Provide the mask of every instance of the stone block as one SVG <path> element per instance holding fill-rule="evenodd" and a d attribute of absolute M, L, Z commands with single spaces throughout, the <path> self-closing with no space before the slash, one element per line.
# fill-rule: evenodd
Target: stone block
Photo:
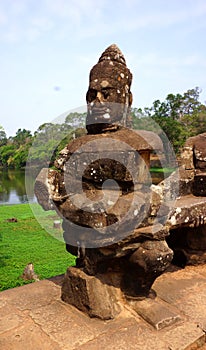
<path fill-rule="evenodd" d="M 95 328 L 94 331 L 90 325 L 90 319 L 85 315 L 76 310 L 70 305 L 66 305 L 61 301 L 59 300 L 54 302 L 43 307 L 31 310 L 30 315 L 33 321 L 49 338 L 59 346 L 61 350 L 70 350 L 79 349 L 80 345 L 91 341 L 95 336 L 96 332 Z M 27 350 L 36 350 L 36 348 L 34 347 Z M 44 345 L 40 349 L 44 350 Z"/>
<path fill-rule="evenodd" d="M 35 308 L 41 307 L 50 303 L 55 299 L 59 299 L 60 293 L 60 287 L 52 282 L 48 280 L 41 280 L 41 281 L 33 283 L 20 287 L 7 290 L 1 292 L 1 303 L 7 303 L 9 299 L 11 305 L 18 309 L 23 311 L 32 309 L 35 304 Z M 47 289 L 50 291 L 48 295 Z"/>
<path fill-rule="evenodd" d="M 203 331 L 198 327 L 196 326 L 198 325 L 190 321 L 178 324 L 177 323 L 175 327 L 169 327 L 163 331 L 162 330 L 161 337 L 161 341 L 165 341 L 166 345 L 165 349 L 172 350 L 193 350 L 202 349 L 201 347 L 205 342 L 205 335 Z"/>
<path fill-rule="evenodd" d="M 131 317 L 130 319 L 121 319 L 122 323 L 117 329 L 110 331 L 105 332 L 101 334 L 96 338 L 89 342 L 79 347 L 78 350 L 127 350 L 125 349 L 132 350 L 168 350 L 168 347 L 165 341 L 162 341 L 160 335 L 157 331 L 152 329 L 142 322 L 138 322 L 138 318 Z"/>
<path fill-rule="evenodd" d="M 148 298 L 141 301 L 129 301 L 130 306 L 146 321 L 152 325 L 155 329 L 160 330 L 168 326 L 170 326 L 181 320 L 181 316 L 180 316 L 179 312 L 173 310 L 169 304 L 163 302 L 157 299 L 152 299 Z"/>
<path fill-rule="evenodd" d="M 62 347 L 61 347 L 43 331 L 39 325 L 34 323 L 31 319 L 27 319 L 23 324 L 13 329 L 2 334 L 0 340 L 0 348 L 3 350 L 24 350 L 22 349 L 33 350 L 62 350 Z M 72 348 L 63 348 L 66 350 L 70 350 Z"/>
<path fill-rule="evenodd" d="M 0 320 L 0 335 L 5 332 L 11 331 L 16 328 L 22 325 L 24 321 L 24 316 L 26 319 L 26 316 L 16 308 L 6 303 L 6 305 L 2 307 L 0 311 L 1 315 Z"/>
<path fill-rule="evenodd" d="M 101 281 L 96 277 L 85 274 L 81 269 L 70 267 L 67 271 L 62 286 L 62 294 L 61 296 L 63 301 L 70 304 L 75 306 L 80 310 L 86 313 L 91 317 L 97 317 L 105 320 L 109 319 L 113 319 L 121 310 L 121 306 L 118 302 L 116 288 Z"/>
<path fill-rule="evenodd" d="M 176 271 L 172 272 L 168 272 L 159 277 L 154 283 L 153 288 L 156 292 L 159 297 L 168 303 L 176 306 L 178 302 L 184 305 L 187 298 L 189 294 L 193 294 L 195 299 L 198 301 L 197 297 L 199 292 L 197 286 L 201 290 L 202 287 L 205 291 L 205 285 L 206 281 L 204 276 L 200 274 L 194 272 L 194 271 L 191 267 L 187 267 L 184 269 L 180 269 Z"/>
<path fill-rule="evenodd" d="M 167 223 L 170 229 L 187 226 L 192 227 L 196 227 L 200 225 L 206 224 L 206 197 L 199 197 L 191 195 L 187 195 L 179 198 L 176 201 L 174 209 L 171 210 Z"/>

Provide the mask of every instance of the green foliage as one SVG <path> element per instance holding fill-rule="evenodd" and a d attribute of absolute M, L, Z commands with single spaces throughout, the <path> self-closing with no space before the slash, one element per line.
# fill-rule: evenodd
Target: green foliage
<path fill-rule="evenodd" d="M 14 154 L 15 150 L 15 145 L 13 144 L 6 144 L 8 145 L 4 145 L 0 147 L 0 164 L 4 166 L 8 166 L 9 164 L 9 158 Z"/>
<path fill-rule="evenodd" d="M 35 219 L 28 204 L 19 204 L 21 205 L 1 206 L 1 217 L 0 221 L 1 227 L 0 254 L 0 290 L 11 288 L 25 284 L 30 282 L 24 280 L 20 277 L 22 274 L 24 269 L 28 263 L 33 262 L 36 274 L 42 279 L 65 273 L 67 267 L 75 264 L 75 258 L 66 251 L 64 243 L 63 243 L 49 235 L 46 231 L 43 230 Z M 6 218 L 16 217 L 19 221 L 15 223 L 6 222 Z M 45 213 L 45 215 L 53 215 L 50 213 Z"/>
<path fill-rule="evenodd" d="M 38 166 L 52 166 L 60 151 L 73 139 L 81 136 L 85 133 L 85 129 L 81 126 L 85 124 L 86 113 L 81 114 L 74 112 L 76 113 L 71 113 L 65 118 L 65 122 L 61 124 L 45 123 L 40 126 L 34 135 L 34 140 L 31 148 L 29 154 L 29 162 L 32 164 L 38 164 Z"/>
<path fill-rule="evenodd" d="M 166 135 L 173 147 L 176 153 L 178 153 L 187 138 L 201 133 L 206 132 L 206 106 L 199 101 L 200 89 L 196 87 L 185 92 L 183 95 L 179 94 L 168 94 L 165 101 L 155 100 L 151 108 L 146 108 L 143 110 L 132 109 L 132 115 L 135 129 L 146 129 L 158 133 L 164 143 L 165 135 Z M 156 126 L 152 123 L 151 118 L 156 124 Z"/>
<path fill-rule="evenodd" d="M 70 127 L 74 129 L 77 128 L 84 128 L 85 126 L 86 117 L 87 113 L 86 112 L 84 113 L 72 112 L 74 113 L 70 113 L 65 119 L 65 124 L 70 126 Z"/>
<path fill-rule="evenodd" d="M 15 145 L 16 143 L 17 147 L 19 147 L 24 144 L 30 142 L 30 138 L 32 137 L 31 132 L 31 131 L 25 129 L 21 130 L 23 129 L 18 129 L 17 133 L 16 131 L 16 136 L 15 136 L 12 138 Z"/>
<path fill-rule="evenodd" d="M 17 133 L 16 131 L 16 136 L 12 137 L 10 137 L 7 141 L 6 139 L 6 144 L 3 145 L 2 146 L 0 142 L 0 164 L 7 167 L 14 168 L 21 168 L 25 166 L 27 161 L 28 153 L 30 147 L 32 142 L 32 136 L 30 131 L 25 129 L 21 130 L 22 129 L 18 129 Z"/>
<path fill-rule="evenodd" d="M 11 167 L 19 169 L 25 167 L 26 165 L 28 154 L 31 144 L 32 143 L 27 143 L 25 144 L 20 146 L 15 152 L 12 158 L 11 156 L 8 161 L 8 165 Z"/>
<path fill-rule="evenodd" d="M 175 152 L 177 153 L 180 147 L 182 147 L 185 141 L 186 137 L 183 125 L 176 120 L 168 117 L 164 118 L 160 118 L 160 117 L 155 115 L 152 119 L 160 126 L 162 130 L 167 136 L 173 147 Z M 159 136 L 163 139 L 164 136 L 162 132 Z"/>
<path fill-rule="evenodd" d="M 7 141 L 6 133 L 5 132 L 2 126 L 0 124 L 0 147 L 6 145 Z"/>
<path fill-rule="evenodd" d="M 60 143 L 67 137 L 69 132 L 67 128 L 63 124 L 43 123 L 34 134 L 34 140 L 31 148 L 29 154 L 29 161 L 33 164 L 37 164 L 40 166 L 48 166 L 52 164 L 57 154 L 57 150 Z"/>

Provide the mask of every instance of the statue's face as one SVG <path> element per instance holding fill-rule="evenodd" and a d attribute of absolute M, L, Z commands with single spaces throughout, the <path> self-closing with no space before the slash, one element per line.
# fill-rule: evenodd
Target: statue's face
<path fill-rule="evenodd" d="M 99 70 L 98 65 L 94 67 L 92 71 L 91 71 L 89 88 L 86 97 L 87 102 L 88 106 L 88 122 L 95 123 L 106 123 L 111 124 L 118 121 L 121 122 L 122 119 L 127 111 L 128 106 L 130 106 L 132 101 L 131 95 L 127 81 L 126 74 L 119 72 L 107 63 L 102 65 Z"/>

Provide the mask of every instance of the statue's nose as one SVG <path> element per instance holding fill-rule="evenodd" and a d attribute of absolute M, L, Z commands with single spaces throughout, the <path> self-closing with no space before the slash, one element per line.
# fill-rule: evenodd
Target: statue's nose
<path fill-rule="evenodd" d="M 96 100 L 99 100 L 97 101 L 102 102 L 103 100 L 103 96 L 101 92 L 97 92 Z"/>

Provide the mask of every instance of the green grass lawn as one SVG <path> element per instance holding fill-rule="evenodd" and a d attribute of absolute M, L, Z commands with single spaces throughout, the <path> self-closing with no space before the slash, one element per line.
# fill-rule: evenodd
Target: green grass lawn
<path fill-rule="evenodd" d="M 30 282 L 25 281 L 20 277 L 22 274 L 24 269 L 28 263 L 33 262 L 35 273 L 42 279 L 65 273 L 67 267 L 75 264 L 75 258 L 66 251 L 64 243 L 54 238 L 44 230 L 36 220 L 30 207 L 29 204 L 21 204 L 19 205 L 4 205 L 0 207 L 0 290 L 11 288 L 25 284 Z M 42 212 L 42 215 L 45 216 L 45 220 L 52 220 L 52 212 Z M 17 218 L 18 222 L 7 222 L 6 219 L 13 217 Z"/>

